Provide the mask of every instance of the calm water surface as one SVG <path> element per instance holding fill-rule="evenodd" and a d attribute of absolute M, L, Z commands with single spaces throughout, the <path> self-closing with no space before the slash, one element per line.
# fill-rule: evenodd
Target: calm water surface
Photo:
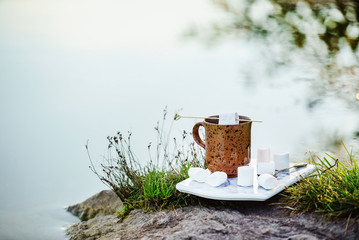
<path fill-rule="evenodd" d="M 153 127 L 162 117 L 162 111 L 166 105 L 171 116 L 181 108 L 183 115 L 210 115 L 233 111 L 264 121 L 260 124 L 254 124 L 252 134 L 253 156 L 257 147 L 270 146 L 272 151 L 290 151 L 294 159 L 303 159 L 306 151 L 325 151 L 325 136 L 338 133 L 348 138 L 358 125 L 357 113 L 344 102 L 330 96 L 322 100 L 320 107 L 310 110 L 307 105 L 311 85 L 310 81 L 294 81 L 302 78 L 315 76 L 317 70 L 300 58 L 270 75 L 262 70 L 272 60 L 261 56 L 267 47 L 239 39 L 208 49 L 193 41 L 181 42 L 181 33 L 192 24 L 220 17 L 207 1 L 166 1 L 162 0 L 146 1 L 78 0 L 72 1 L 46 0 L 0 0 L 0 7 L 0 183 L 0 239 L 65 239 L 64 228 L 79 221 L 64 210 L 64 206 L 82 201 L 105 187 L 88 168 L 89 163 L 84 146 L 88 139 L 93 160 L 99 162 L 106 153 L 106 137 L 120 131 L 132 131 L 135 151 L 141 161 L 146 162 L 148 142 L 153 141 L 155 134 Z M 181 120 L 173 124 L 174 137 L 184 129 L 190 131 L 196 120 Z M 245 77 L 248 72 L 261 81 L 248 85 Z"/>

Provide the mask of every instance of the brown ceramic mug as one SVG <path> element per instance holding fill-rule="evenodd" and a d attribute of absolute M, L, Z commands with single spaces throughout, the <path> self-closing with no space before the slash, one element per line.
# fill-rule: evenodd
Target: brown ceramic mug
<path fill-rule="evenodd" d="M 198 144 L 206 150 L 206 162 L 209 170 L 213 171 L 223 171 L 230 177 L 237 177 L 237 167 L 248 165 L 250 161 L 251 151 L 251 128 L 252 122 L 248 121 L 233 125 L 218 125 L 218 119 L 209 119 L 212 118 L 219 118 L 219 115 L 206 118 L 201 122 L 196 123 L 193 128 L 193 137 L 196 143 Z M 203 141 L 199 135 L 199 127 L 201 126 L 205 127 L 205 141 Z M 239 116 L 239 119 L 243 119 L 250 120 L 247 116 Z"/>

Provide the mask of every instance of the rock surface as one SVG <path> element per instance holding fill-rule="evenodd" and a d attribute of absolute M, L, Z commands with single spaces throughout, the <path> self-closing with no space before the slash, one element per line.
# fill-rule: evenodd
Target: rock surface
<path fill-rule="evenodd" d="M 83 221 L 85 221 L 93 218 L 96 216 L 103 216 L 110 215 L 114 214 L 122 208 L 123 204 L 121 200 L 113 191 L 109 190 L 103 190 L 81 203 L 70 206 L 66 209 L 74 215 L 78 217 Z"/>
<path fill-rule="evenodd" d="M 329 239 L 359 239 L 359 220 L 350 220 L 346 229 L 347 221 L 345 220 L 326 222 L 318 215 L 290 215 L 287 211 L 270 204 L 277 201 L 275 199 L 268 202 L 229 202 L 222 206 L 207 204 L 204 206 L 191 206 L 169 211 L 163 211 L 152 213 L 145 213 L 141 210 L 133 210 L 128 217 L 121 222 L 118 218 L 113 215 L 103 216 L 97 216 L 89 220 L 71 226 L 67 231 L 69 238 L 74 240 L 83 239 L 97 239 L 101 240 L 124 239 L 237 239 L 281 239 L 304 240 Z"/>

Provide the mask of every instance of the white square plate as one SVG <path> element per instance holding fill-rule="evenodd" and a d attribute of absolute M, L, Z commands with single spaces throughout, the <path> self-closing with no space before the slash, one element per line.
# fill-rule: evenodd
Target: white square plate
<path fill-rule="evenodd" d="M 218 200 L 251 201 L 264 201 L 272 197 L 282 191 L 286 187 L 291 185 L 315 171 L 316 167 L 313 165 L 308 164 L 307 166 L 298 168 L 293 168 L 286 172 L 279 173 L 277 177 L 278 183 L 277 187 L 267 190 L 259 186 L 257 182 L 257 177 L 254 178 L 254 182 L 253 186 L 247 187 L 237 186 L 237 178 L 228 178 L 227 182 L 217 187 L 213 187 L 205 183 L 201 183 L 193 180 L 189 178 L 177 184 L 176 188 L 178 191 L 191 194 L 205 198 Z M 255 176 L 257 175 L 255 168 Z"/>

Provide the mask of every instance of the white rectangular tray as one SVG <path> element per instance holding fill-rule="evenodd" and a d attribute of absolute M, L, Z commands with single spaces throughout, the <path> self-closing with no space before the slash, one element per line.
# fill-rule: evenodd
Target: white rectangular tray
<path fill-rule="evenodd" d="M 176 185 L 176 189 L 181 192 L 192 194 L 198 196 L 205 198 L 219 200 L 247 201 L 264 201 L 272 197 L 280 192 L 285 189 L 285 187 L 289 186 L 298 181 L 302 178 L 307 176 L 316 170 L 316 166 L 307 164 L 307 166 L 295 169 L 295 167 L 286 172 L 279 173 L 277 177 L 278 181 L 278 186 L 270 190 L 267 190 L 259 186 L 257 182 L 257 177 L 254 178 L 254 182 L 253 186 L 247 187 L 237 186 L 237 178 L 228 178 L 227 182 L 217 187 L 213 187 L 205 183 L 200 183 L 189 178 L 185 180 L 180 182 Z M 255 168 L 255 176 L 257 175 Z"/>

